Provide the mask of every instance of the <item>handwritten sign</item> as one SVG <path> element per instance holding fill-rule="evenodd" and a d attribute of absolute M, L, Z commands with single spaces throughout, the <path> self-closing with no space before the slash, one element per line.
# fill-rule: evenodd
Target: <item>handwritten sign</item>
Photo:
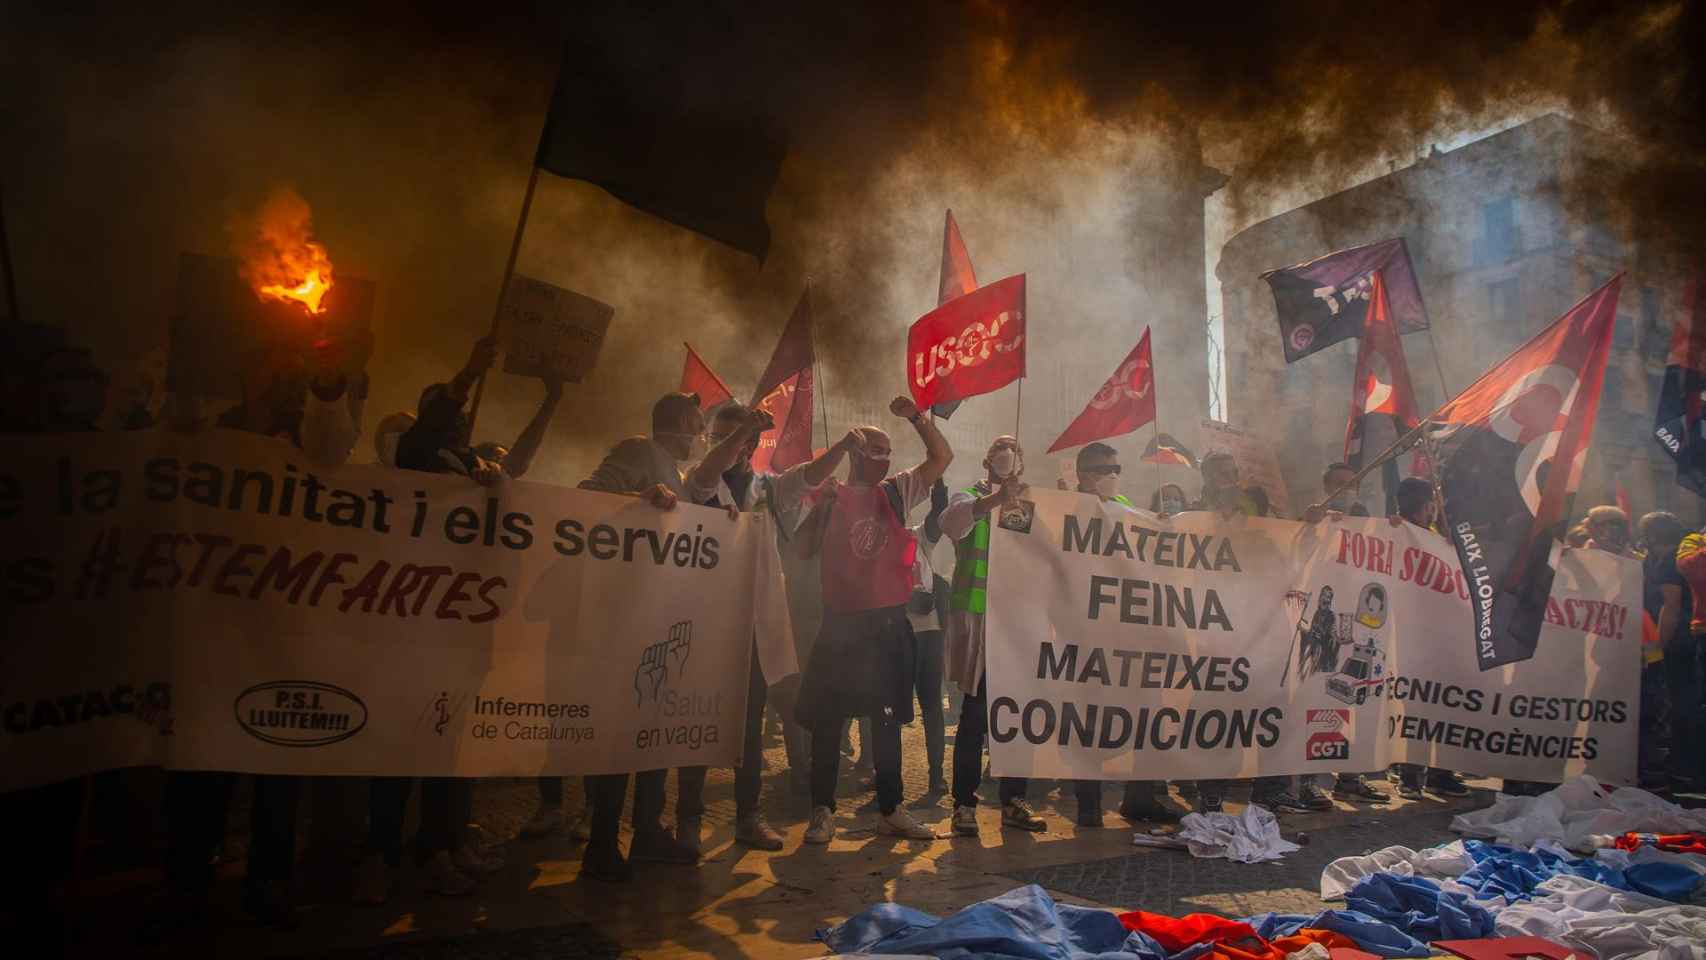
<path fill-rule="evenodd" d="M 578 383 L 594 368 L 614 311 L 612 306 L 563 288 L 522 276 L 514 276 L 504 302 L 502 327 L 507 337 L 505 372 L 522 376 L 558 375 L 568 382 Z"/>
<path fill-rule="evenodd" d="M 1239 467 L 1242 487 L 1259 486 L 1267 492 L 1274 516 L 1284 516 L 1290 498 L 1275 450 L 1265 439 L 1221 421 L 1205 419 L 1201 422 L 1204 453 L 1223 451 L 1231 454 Z"/>

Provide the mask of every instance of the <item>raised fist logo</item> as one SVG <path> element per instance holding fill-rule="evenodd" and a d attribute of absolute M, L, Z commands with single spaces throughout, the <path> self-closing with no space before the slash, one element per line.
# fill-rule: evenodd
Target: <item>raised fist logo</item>
<path fill-rule="evenodd" d="M 678 677 L 683 674 L 691 651 L 692 621 L 683 621 L 672 626 L 666 640 L 649 645 L 643 650 L 634 677 L 634 686 L 637 696 L 636 706 L 642 706 L 648 698 L 656 703 L 668 683 L 672 672 Z"/>

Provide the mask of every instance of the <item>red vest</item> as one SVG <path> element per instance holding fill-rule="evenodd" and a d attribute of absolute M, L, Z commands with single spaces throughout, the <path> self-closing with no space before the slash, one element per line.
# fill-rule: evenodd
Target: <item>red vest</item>
<path fill-rule="evenodd" d="M 880 484 L 869 486 L 841 485 L 830 510 L 821 548 L 822 587 L 826 611 L 847 613 L 901 606 L 909 600 L 913 585 L 912 567 L 917 543 L 902 524 L 885 490 L 893 485 Z"/>

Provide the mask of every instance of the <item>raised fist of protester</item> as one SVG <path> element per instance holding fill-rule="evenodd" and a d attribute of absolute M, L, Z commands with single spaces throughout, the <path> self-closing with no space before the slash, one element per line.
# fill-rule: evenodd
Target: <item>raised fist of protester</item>
<path fill-rule="evenodd" d="M 1311 524 L 1319 523 L 1328 516 L 1328 509 L 1324 504 L 1316 503 L 1308 506 L 1305 510 L 1301 518 L 1304 523 Z"/>
<path fill-rule="evenodd" d="M 890 412 L 897 417 L 911 421 L 919 415 L 919 411 L 916 405 L 908 396 L 896 396 L 889 405 Z"/>
<path fill-rule="evenodd" d="M 754 435 L 760 434 L 774 428 L 774 418 L 768 411 L 760 407 L 753 407 L 748 410 L 743 426 L 750 433 Z"/>
<path fill-rule="evenodd" d="M 476 463 L 470 475 L 473 480 L 482 486 L 489 487 L 497 485 L 505 475 L 503 468 L 499 463 L 488 460 L 476 458 Z"/>
<path fill-rule="evenodd" d="M 850 430 L 836 443 L 836 447 L 843 453 L 853 452 L 861 449 L 864 442 L 863 433 L 856 428 Z"/>
<path fill-rule="evenodd" d="M 676 506 L 678 498 L 669 488 L 662 484 L 656 484 L 641 493 L 641 498 L 645 500 L 659 510 L 672 510 Z"/>

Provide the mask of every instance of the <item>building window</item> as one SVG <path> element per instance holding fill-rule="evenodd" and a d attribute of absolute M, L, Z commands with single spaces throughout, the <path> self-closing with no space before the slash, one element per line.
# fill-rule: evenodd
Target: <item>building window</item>
<path fill-rule="evenodd" d="M 1508 197 L 1481 204 L 1481 232 L 1476 242 L 1477 265 L 1488 265 L 1500 263 L 1513 259 L 1518 254 L 1518 241 L 1513 199 Z"/>
<path fill-rule="evenodd" d="M 1488 284 L 1490 328 L 1487 332 L 1493 343 L 1505 342 L 1515 336 L 1521 319 L 1519 278 L 1512 278 Z"/>

